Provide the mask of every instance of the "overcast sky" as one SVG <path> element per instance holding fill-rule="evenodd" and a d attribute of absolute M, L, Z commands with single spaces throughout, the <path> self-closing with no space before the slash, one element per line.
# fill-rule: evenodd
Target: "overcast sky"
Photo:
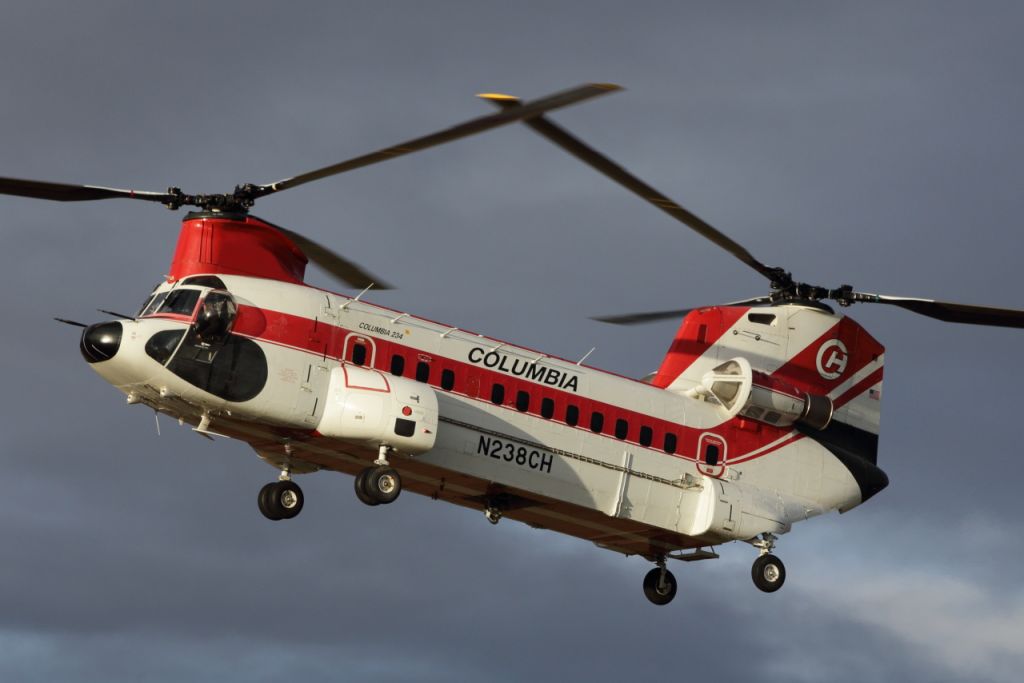
<path fill-rule="evenodd" d="M 387 508 L 367 508 L 354 499 L 351 478 L 325 472 L 302 478 L 306 509 L 291 523 L 270 523 L 256 511 L 256 492 L 277 474 L 238 442 L 209 442 L 166 420 L 158 438 L 152 414 L 104 383 L 78 355 L 76 330 L 50 321 L 52 316 L 98 322 L 97 308 L 133 311 L 168 268 L 181 215 L 142 202 L 63 204 L 0 197 L 4 482 L 0 505 L 0 681 L 15 681 L 526 680 L 691 678 L 776 681 L 1017 681 L 1024 664 L 1024 592 L 1021 588 L 1019 399 L 1021 332 L 939 324 L 886 306 L 851 311 L 888 349 L 879 462 L 893 483 L 863 508 L 797 525 L 777 548 L 789 571 L 784 590 L 764 596 L 750 584 L 751 547 L 729 544 L 718 561 L 672 567 L 681 585 L 673 605 L 655 608 L 642 597 L 643 559 L 623 558 L 582 542 L 409 495 Z M 489 112 L 473 94 L 497 89 L 531 98 L 591 80 L 620 83 L 627 90 L 555 113 L 558 121 L 749 248 L 761 260 L 823 285 L 1019 308 L 1022 248 L 1024 10 L 1015 2 L 826 3 L 540 2 L 355 3 L 13 2 L 0 3 L 0 175 L 153 190 L 228 191 L 238 182 L 271 182 Z M 716 303 L 765 293 L 757 275 L 521 126 L 508 128 L 263 199 L 255 213 L 334 247 L 400 288 L 370 300 L 570 358 L 597 347 L 588 363 L 637 377 L 657 368 L 678 322 L 622 329 L 588 321 L 591 315 Z M 311 283 L 332 286 L 312 268 Z"/>

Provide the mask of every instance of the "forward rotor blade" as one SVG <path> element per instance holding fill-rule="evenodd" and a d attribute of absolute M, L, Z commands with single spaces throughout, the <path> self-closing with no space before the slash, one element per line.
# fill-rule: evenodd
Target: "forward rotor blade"
<path fill-rule="evenodd" d="M 373 276 L 356 264 L 344 258 L 320 244 L 298 233 L 278 226 L 273 226 L 290 239 L 303 251 L 308 258 L 337 279 L 353 288 L 364 289 L 372 284 L 375 289 L 385 290 L 394 288 L 379 278 Z"/>
<path fill-rule="evenodd" d="M 782 269 L 770 267 L 758 260 L 744 247 L 629 172 L 624 168 L 552 122 L 543 115 L 524 120 L 525 124 L 555 144 L 685 225 L 723 249 L 727 251 L 774 283 L 789 277 Z M 507 95 L 480 95 L 505 111 L 514 110 L 521 105 L 516 97 Z"/>
<path fill-rule="evenodd" d="M 970 305 L 916 298 L 897 297 L 862 293 L 857 292 L 854 299 L 859 302 L 880 303 L 892 305 L 926 316 L 947 322 L 1014 328 L 1024 328 L 1024 311 L 1019 310 Z"/>
<path fill-rule="evenodd" d="M 313 181 L 366 166 L 452 141 L 573 104 L 621 89 L 615 84 L 593 83 L 583 85 L 523 104 L 515 110 L 507 110 L 494 115 L 477 118 L 438 132 L 370 153 L 310 172 L 257 187 L 256 198 L 291 188 Z"/>
<path fill-rule="evenodd" d="M 149 192 L 84 185 L 78 185 L 12 178 L 0 178 L 0 193 L 26 197 L 59 201 L 86 201 L 116 198 L 134 199 L 166 203 L 173 200 L 173 196 L 167 193 Z"/>
<path fill-rule="evenodd" d="M 680 318 L 693 311 L 703 307 L 695 308 L 627 314 L 611 316 L 593 317 L 592 320 L 613 324 L 624 325 L 641 324 L 663 320 Z M 771 297 L 758 297 L 751 299 L 717 305 L 722 307 L 743 306 L 749 306 L 771 302 Z"/>

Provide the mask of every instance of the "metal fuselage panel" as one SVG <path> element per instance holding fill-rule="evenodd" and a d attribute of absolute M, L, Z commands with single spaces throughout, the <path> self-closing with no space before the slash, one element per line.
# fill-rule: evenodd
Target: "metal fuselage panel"
<path fill-rule="evenodd" d="M 353 472 L 369 463 L 373 451 L 317 434 L 332 368 L 351 361 L 425 382 L 437 392 L 441 420 L 434 449 L 396 464 L 413 482 L 411 490 L 463 504 L 480 504 L 482 497 L 507 495 L 516 502 L 508 514 L 533 524 L 580 536 L 625 552 L 652 552 L 630 538 L 659 539 L 668 547 L 684 547 L 783 532 L 794 522 L 835 509 L 849 509 L 861 501 L 861 491 L 850 473 L 826 447 L 792 429 L 724 419 L 716 406 L 679 393 L 308 286 L 260 278 L 219 275 L 240 309 L 233 333 L 256 342 L 265 354 L 268 371 L 265 385 L 256 397 L 239 403 L 218 398 L 175 375 L 147 354 L 143 347 L 156 331 L 188 327 L 188 320 L 155 316 L 126 322 L 121 351 L 114 359 L 93 366 L 104 378 L 131 397 L 194 424 L 207 414 L 210 430 L 246 440 L 267 460 Z M 709 434 L 723 442 L 722 465 L 710 471 L 700 458 Z"/>

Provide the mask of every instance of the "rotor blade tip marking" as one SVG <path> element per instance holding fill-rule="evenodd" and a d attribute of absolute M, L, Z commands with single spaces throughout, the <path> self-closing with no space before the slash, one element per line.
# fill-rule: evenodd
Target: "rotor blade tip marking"
<path fill-rule="evenodd" d="M 520 101 L 518 97 L 511 95 L 500 93 L 479 93 L 476 97 L 483 99 L 495 101 L 512 101 L 516 102 Z"/>

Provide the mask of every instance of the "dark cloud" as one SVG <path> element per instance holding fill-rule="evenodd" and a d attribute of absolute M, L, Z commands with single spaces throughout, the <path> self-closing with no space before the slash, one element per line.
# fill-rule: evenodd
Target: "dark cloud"
<path fill-rule="evenodd" d="M 49 321 L 53 315 L 93 322 L 96 308 L 132 310 L 167 268 L 179 216 L 149 205 L 109 202 L 65 206 L 6 197 L 2 225 L 4 495 L 0 497 L 0 677 L 4 680 L 312 680 L 619 679 L 710 676 L 718 680 L 1016 680 L 1024 650 L 1008 636 L 1024 628 L 1020 589 L 1008 577 L 1023 558 L 1013 532 L 1021 470 L 1016 433 L 1019 334 L 950 325 L 866 306 L 853 312 L 888 347 L 881 458 L 893 484 L 863 509 L 798 526 L 780 545 L 791 577 L 785 591 L 764 597 L 749 584 L 750 547 L 726 546 L 719 561 L 675 567 L 681 594 L 668 609 L 650 607 L 639 590 L 645 562 L 612 555 L 582 543 L 409 496 L 387 509 L 366 509 L 353 498 L 350 478 L 323 473 L 303 479 L 307 510 L 291 523 L 270 524 L 255 512 L 255 491 L 275 474 L 239 443 L 205 441 L 165 420 L 160 438 L 146 409 L 130 408 L 77 357 L 77 331 Z M 224 191 L 238 182 L 275 180 L 487 112 L 472 94 L 497 89 L 532 97 L 588 80 L 620 81 L 630 90 L 560 112 L 555 118 L 773 263 L 828 286 L 850 281 L 859 289 L 1017 307 L 1021 168 L 1020 10 L 1014 4 L 870 3 L 834 7 L 781 4 L 472 3 L 357 5 L 313 3 L 25 3 L 8 5 L 0 26 L 2 175 L 159 190 Z M 260 203 L 259 214 L 330 244 L 401 287 L 373 300 L 571 358 L 597 346 L 596 365 L 637 377 L 657 367 L 675 323 L 626 330 L 590 323 L 589 315 L 734 300 L 764 291 L 757 276 L 526 130 L 510 128 L 289 192 Z"/>

